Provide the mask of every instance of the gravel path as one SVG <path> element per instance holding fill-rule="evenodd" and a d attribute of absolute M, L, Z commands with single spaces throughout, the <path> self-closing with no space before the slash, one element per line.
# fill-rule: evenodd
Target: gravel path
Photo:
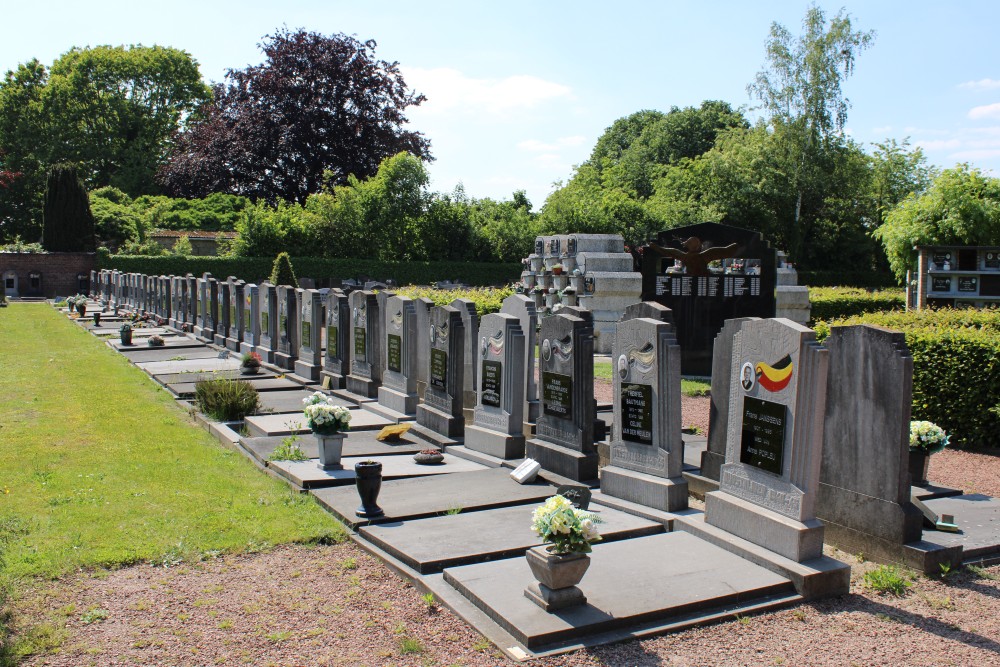
<path fill-rule="evenodd" d="M 57 647 L 52 653 L 27 659 L 26 665 L 117 667 L 127 665 L 187 666 L 222 665 L 451 665 L 488 666 L 513 663 L 446 609 L 426 602 L 413 587 L 352 543 L 320 547 L 284 546 L 263 554 L 227 557 L 169 568 L 144 565 L 111 572 L 82 573 L 40 586 L 18 602 L 18 623 Z M 983 666 L 1000 664 L 1000 566 L 953 574 L 943 581 L 914 575 L 904 597 L 876 594 L 865 587 L 862 574 L 874 566 L 833 550 L 830 554 L 851 564 L 853 571 L 850 595 L 660 637 L 572 653 L 532 664 L 574 667 L 606 665 L 790 665 Z M 1000 496 L 1000 457 L 963 452 L 944 452 L 932 458 L 931 477 L 937 482 Z M 707 398 L 685 401 L 684 424 L 702 417 L 707 422 Z"/>

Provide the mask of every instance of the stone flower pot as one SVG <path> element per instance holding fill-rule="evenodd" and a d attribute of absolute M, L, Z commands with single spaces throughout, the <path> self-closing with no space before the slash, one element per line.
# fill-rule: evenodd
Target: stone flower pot
<path fill-rule="evenodd" d="M 319 458 L 318 467 L 324 470 L 338 470 L 342 469 L 341 460 L 343 449 L 344 433 L 325 434 L 315 433 L 313 434 L 317 441 Z"/>
<path fill-rule="evenodd" d="M 921 450 L 909 449 L 909 469 L 912 485 L 924 485 L 928 484 L 927 476 L 929 467 L 930 455 L 925 451 Z"/>
<path fill-rule="evenodd" d="M 356 511 L 357 516 L 363 518 L 376 518 L 384 516 L 384 512 L 377 504 L 377 498 L 380 491 L 382 479 L 382 464 L 374 461 L 363 461 L 355 464 L 356 485 L 362 504 Z"/>
<path fill-rule="evenodd" d="M 443 457 L 443 453 L 439 452 L 431 453 L 422 451 L 415 454 L 413 458 L 416 463 L 424 465 L 433 465 L 442 463 L 444 459 Z"/>
<path fill-rule="evenodd" d="M 120 332 L 121 343 L 124 345 L 132 345 L 132 329 L 121 329 Z"/>
<path fill-rule="evenodd" d="M 259 366 L 240 366 L 240 375 L 254 375 L 258 374 L 259 370 Z"/>
<path fill-rule="evenodd" d="M 528 550 L 525 555 L 533 576 L 538 580 L 525 588 L 524 595 L 533 602 L 549 612 L 587 603 L 586 598 L 582 591 L 577 587 L 590 565 L 590 556 L 584 553 L 553 554 L 543 545 Z"/>

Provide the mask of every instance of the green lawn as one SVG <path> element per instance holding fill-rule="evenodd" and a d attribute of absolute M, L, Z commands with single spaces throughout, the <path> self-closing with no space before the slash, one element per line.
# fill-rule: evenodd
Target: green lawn
<path fill-rule="evenodd" d="M 681 379 L 681 390 L 684 395 L 691 396 L 704 396 L 709 394 L 711 387 L 711 383 L 698 380 Z M 612 363 L 609 361 L 596 361 L 594 365 L 594 375 L 596 379 L 612 380 Z"/>
<path fill-rule="evenodd" d="M 75 569 L 119 565 L 143 561 L 172 563 L 218 552 L 255 550 L 279 543 L 342 540 L 346 530 L 312 501 L 260 472 L 241 455 L 224 448 L 203 429 L 196 427 L 165 391 L 126 360 L 46 304 L 14 304 L 0 311 L 0 551 L 7 540 L 0 571 L 6 580 L 37 577 L 52 578 Z"/>

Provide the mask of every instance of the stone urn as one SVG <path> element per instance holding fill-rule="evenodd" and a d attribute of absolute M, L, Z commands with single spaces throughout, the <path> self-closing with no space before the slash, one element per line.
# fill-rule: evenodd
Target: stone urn
<path fill-rule="evenodd" d="M 582 591 L 577 587 L 590 565 L 590 555 L 583 553 L 555 554 L 550 552 L 546 546 L 538 546 L 526 551 L 526 558 L 532 573 L 537 580 L 528 586 L 524 591 L 525 596 L 548 612 L 552 612 L 586 603 L 586 598 Z"/>
<path fill-rule="evenodd" d="M 931 454 L 923 450 L 915 449 L 909 449 L 909 470 L 911 478 L 911 484 L 921 486 L 929 484 L 927 478 Z"/>
<path fill-rule="evenodd" d="M 361 501 L 361 505 L 356 511 L 357 516 L 363 518 L 376 518 L 384 516 L 384 511 L 378 506 L 377 501 L 381 486 L 382 478 L 382 463 L 374 461 L 363 461 L 355 464 L 356 485 Z"/>
<path fill-rule="evenodd" d="M 424 450 L 414 454 L 413 458 L 416 463 L 424 465 L 433 465 L 440 464 L 444 461 L 443 453 L 439 451 Z"/>
<path fill-rule="evenodd" d="M 122 345 L 132 345 L 132 329 L 129 325 L 124 325 L 120 330 L 120 336 Z"/>
<path fill-rule="evenodd" d="M 240 375 L 254 375 L 258 374 L 259 370 L 259 366 L 240 366 Z"/>
<path fill-rule="evenodd" d="M 323 434 L 314 432 L 313 434 L 317 441 L 319 462 L 317 466 L 324 470 L 338 470 L 342 469 L 341 460 L 345 435 L 341 433 Z"/>
<path fill-rule="evenodd" d="M 100 326 L 101 318 L 102 313 L 99 311 L 95 311 L 93 315 L 94 323 L 95 327 Z"/>

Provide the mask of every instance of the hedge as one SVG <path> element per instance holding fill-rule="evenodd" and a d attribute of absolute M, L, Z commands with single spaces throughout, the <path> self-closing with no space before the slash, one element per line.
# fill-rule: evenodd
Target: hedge
<path fill-rule="evenodd" d="M 898 287 L 899 283 L 893 274 L 889 273 L 853 271 L 819 271 L 797 270 L 798 284 L 813 287 L 826 287 L 843 286 L 870 289 L 876 289 Z"/>
<path fill-rule="evenodd" d="M 870 314 L 829 322 L 821 322 L 815 327 L 820 341 L 828 335 L 831 325 L 872 324 L 902 331 L 914 361 L 912 419 L 933 421 L 952 435 L 951 445 L 958 448 L 997 447 L 1000 443 L 1000 410 L 992 411 L 1000 405 L 1000 311 L 994 309 L 982 311 L 944 309 L 936 311 L 901 313 Z"/>
<path fill-rule="evenodd" d="M 811 318 L 813 322 L 829 320 L 885 311 L 900 311 L 905 309 L 905 293 L 902 288 L 874 291 L 850 287 L 809 287 L 809 294 L 811 309 Z"/>
<path fill-rule="evenodd" d="M 293 257 L 292 262 L 296 275 L 316 279 L 358 279 L 363 277 L 383 281 L 392 278 L 398 285 L 417 284 L 430 284 L 445 280 L 458 280 L 472 286 L 506 285 L 519 279 L 522 268 L 520 264 L 506 263 L 484 263 L 443 261 L 433 262 L 385 262 L 368 259 L 340 259 Z M 199 275 L 208 272 L 217 277 L 235 276 L 243 280 L 257 282 L 270 276 L 274 257 L 258 258 L 201 256 L 150 256 L 114 255 L 98 252 L 98 269 L 111 269 L 155 275 L 184 275 L 188 273 Z"/>
<path fill-rule="evenodd" d="M 433 301 L 436 306 L 447 305 L 456 299 L 461 298 L 469 299 L 475 303 L 478 316 L 481 317 L 486 314 L 499 312 L 504 299 L 515 292 L 511 287 L 491 288 L 492 287 L 455 290 L 445 290 L 426 287 L 408 286 L 397 290 L 399 294 L 412 298 L 428 298 Z"/>

